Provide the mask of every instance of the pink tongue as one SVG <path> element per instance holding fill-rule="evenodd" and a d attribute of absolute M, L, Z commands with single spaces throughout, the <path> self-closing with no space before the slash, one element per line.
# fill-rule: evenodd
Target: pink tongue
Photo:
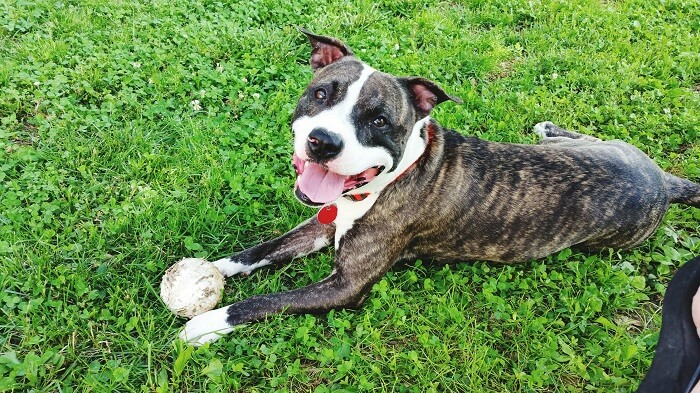
<path fill-rule="evenodd" d="M 343 191 L 346 177 L 330 172 L 318 164 L 307 162 L 302 173 L 298 179 L 298 187 L 312 202 L 324 204 L 331 202 L 340 197 Z"/>

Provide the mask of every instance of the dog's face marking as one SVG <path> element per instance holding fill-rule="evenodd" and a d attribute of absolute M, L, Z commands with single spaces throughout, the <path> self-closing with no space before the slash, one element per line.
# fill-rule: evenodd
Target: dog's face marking
<path fill-rule="evenodd" d="M 316 78 L 303 95 L 301 101 L 312 109 L 311 115 L 305 113 L 296 117 L 292 124 L 295 137 L 294 144 L 296 155 L 304 161 L 321 164 L 330 171 L 343 176 L 351 176 L 356 175 L 368 169 L 370 163 L 391 164 L 391 157 L 384 148 L 366 143 L 367 138 L 358 138 L 358 130 L 365 127 L 357 123 L 362 120 L 357 118 L 357 103 L 363 99 L 361 94 L 366 83 L 375 70 L 368 66 L 355 61 L 349 64 L 337 64 L 338 72 L 325 73 L 321 78 Z M 309 134 L 315 129 L 323 129 L 330 133 L 337 135 L 342 141 L 343 147 L 338 155 L 329 160 L 323 160 L 310 153 Z M 349 82 L 336 76 L 344 74 L 343 70 L 355 71 L 359 63 L 361 72 L 358 77 Z M 323 100 L 317 99 L 317 95 L 325 97 Z M 363 94 L 367 95 L 366 88 Z"/>
<path fill-rule="evenodd" d="M 360 79 L 362 72 L 366 65 L 361 62 L 351 58 L 340 60 L 335 67 L 326 67 L 316 71 L 313 78 L 300 98 L 298 102 L 293 115 L 293 119 L 297 119 L 302 116 L 314 117 L 324 110 L 334 107 L 346 98 L 349 86 Z M 326 99 L 321 102 L 317 96 L 317 92 L 319 97 L 325 93 Z"/>
<path fill-rule="evenodd" d="M 318 71 L 313 80 L 303 94 L 293 116 L 292 127 L 294 135 L 295 166 L 299 175 L 297 186 L 297 195 L 302 202 L 312 205 L 320 205 L 332 202 L 347 193 L 365 193 L 378 188 L 369 186 L 382 177 L 396 175 L 399 164 L 404 156 L 415 125 L 421 115 L 413 107 L 405 82 L 390 75 L 382 73 L 355 59 L 344 59 Z M 316 147 L 312 142 L 320 134 L 335 142 L 334 151 L 329 154 L 317 154 Z"/>
<path fill-rule="evenodd" d="M 363 187 L 371 183 L 382 173 L 394 173 L 402 156 L 414 118 L 408 98 L 396 79 L 383 74 L 356 60 L 345 60 L 320 70 L 302 96 L 295 112 L 292 124 L 294 135 L 295 165 L 300 176 L 297 185 L 297 195 L 301 201 L 311 205 L 320 205 L 335 201 L 343 194 L 351 192 L 361 193 Z M 335 151 L 330 154 L 317 155 L 311 142 L 319 132 L 336 141 Z"/>

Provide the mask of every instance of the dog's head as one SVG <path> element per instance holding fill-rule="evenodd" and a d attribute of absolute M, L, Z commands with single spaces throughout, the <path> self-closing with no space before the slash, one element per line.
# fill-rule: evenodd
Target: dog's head
<path fill-rule="evenodd" d="M 377 71 L 355 57 L 351 49 L 335 38 L 321 36 L 302 30 L 309 38 L 312 48 L 310 64 L 314 71 L 313 79 L 299 100 L 292 119 L 292 127 L 294 134 L 294 165 L 298 175 L 295 193 L 299 200 L 308 205 L 317 206 L 332 202 L 343 195 L 375 192 L 385 187 L 421 156 L 427 145 L 426 123 L 433 107 L 446 100 L 461 101 L 447 94 L 434 83 L 426 79 L 417 77 L 397 77 Z"/>

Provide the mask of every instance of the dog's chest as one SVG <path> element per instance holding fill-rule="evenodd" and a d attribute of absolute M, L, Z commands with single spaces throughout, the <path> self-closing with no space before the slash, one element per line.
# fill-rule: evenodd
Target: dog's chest
<path fill-rule="evenodd" d="M 370 210 L 377 200 L 379 195 L 378 193 L 371 193 L 364 199 L 360 201 L 356 201 L 345 198 L 340 198 L 335 202 L 338 212 L 334 222 L 336 227 L 335 236 L 335 248 L 338 249 L 340 240 L 354 226 L 355 222 L 366 214 Z"/>

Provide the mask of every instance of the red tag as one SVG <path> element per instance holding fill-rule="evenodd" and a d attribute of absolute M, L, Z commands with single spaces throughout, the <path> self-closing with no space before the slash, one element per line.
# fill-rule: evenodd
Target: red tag
<path fill-rule="evenodd" d="M 330 224 L 336 219 L 338 210 L 336 204 L 332 204 L 323 207 L 319 211 L 317 215 L 318 221 L 322 224 Z"/>

